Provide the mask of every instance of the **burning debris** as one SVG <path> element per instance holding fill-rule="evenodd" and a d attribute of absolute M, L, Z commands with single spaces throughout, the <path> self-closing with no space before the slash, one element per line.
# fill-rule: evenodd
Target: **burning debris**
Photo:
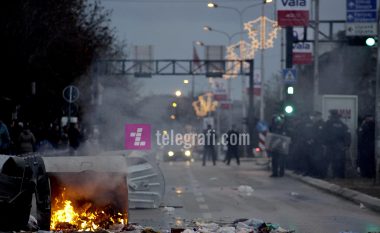
<path fill-rule="evenodd" d="M 50 229 L 55 231 L 64 230 L 90 231 L 94 231 L 98 229 L 110 229 L 110 227 L 116 224 L 120 224 L 124 225 L 126 222 L 126 216 L 120 212 L 116 212 L 114 208 L 110 204 L 103 208 L 97 208 L 92 202 L 86 201 L 79 201 L 75 204 L 73 204 L 73 201 L 67 199 L 64 191 L 61 195 L 61 198 L 55 198 L 55 201 L 52 207 L 52 212 Z"/>

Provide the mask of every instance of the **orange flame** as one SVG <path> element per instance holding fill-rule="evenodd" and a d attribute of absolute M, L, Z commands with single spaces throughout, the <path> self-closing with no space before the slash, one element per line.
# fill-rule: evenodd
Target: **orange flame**
<path fill-rule="evenodd" d="M 67 229 L 82 231 L 94 231 L 99 228 L 105 229 L 114 224 L 126 224 L 127 221 L 124 215 L 120 213 L 113 214 L 107 209 L 101 210 L 94 208 L 90 202 L 83 204 L 79 207 L 74 207 L 72 201 L 65 199 L 65 188 L 61 195 L 61 198 L 55 198 L 55 203 L 53 203 L 52 209 L 51 222 L 50 226 L 51 230 L 69 230 Z"/>

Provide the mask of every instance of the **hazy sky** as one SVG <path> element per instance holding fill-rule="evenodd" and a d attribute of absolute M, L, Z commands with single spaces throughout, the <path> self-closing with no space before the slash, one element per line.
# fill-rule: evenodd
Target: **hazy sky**
<path fill-rule="evenodd" d="M 204 32 L 202 28 L 207 25 L 231 34 L 239 31 L 239 15 L 234 11 L 220 8 L 214 9 L 207 8 L 207 0 L 101 0 L 103 6 L 112 10 L 111 25 L 116 29 L 118 38 L 127 42 L 128 46 L 137 45 L 154 45 L 154 59 L 192 59 L 192 41 L 200 40 L 209 45 L 227 45 L 227 37 L 214 32 Z M 155 76 L 153 78 L 143 81 L 143 94 L 157 93 L 173 93 L 177 88 L 186 91 L 190 91 L 190 85 L 185 86 L 181 80 L 191 77 L 173 76 L 169 77 Z M 330 19 L 345 20 L 345 0 L 320 0 L 320 20 L 326 20 Z M 265 51 L 265 79 L 270 79 L 274 74 L 281 72 L 280 55 L 280 34 L 273 48 Z M 259 3 L 263 0 L 221 0 L 214 1 L 220 5 L 242 9 L 250 5 Z M 261 6 L 247 9 L 243 16 L 245 22 L 255 19 L 261 14 Z M 241 81 L 236 79 L 233 83 L 233 99 L 241 99 Z M 196 92 L 207 89 L 206 77 L 196 76 Z M 274 19 L 274 3 L 266 4 L 265 11 L 267 17 Z M 255 63 L 257 69 L 260 64 L 260 56 L 256 56 Z M 204 51 L 198 46 L 198 53 L 202 60 Z M 238 42 L 238 35 L 233 42 Z"/>

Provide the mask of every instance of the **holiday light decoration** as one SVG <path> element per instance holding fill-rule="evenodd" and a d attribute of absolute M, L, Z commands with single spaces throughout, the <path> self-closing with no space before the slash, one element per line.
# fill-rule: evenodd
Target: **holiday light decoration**
<path fill-rule="evenodd" d="M 277 34 L 280 29 L 277 22 L 266 17 L 266 16 L 262 16 L 254 20 L 244 23 L 244 29 L 248 31 L 248 35 L 251 40 L 251 44 L 253 48 L 253 49 L 257 50 L 258 49 L 263 49 L 272 48 L 274 45 L 274 40 L 277 36 Z"/>
<path fill-rule="evenodd" d="M 196 114 L 199 117 L 203 117 L 207 116 L 209 112 L 211 112 L 215 111 L 218 104 L 218 102 L 213 100 L 213 94 L 208 92 L 203 95 L 198 96 L 198 100 L 193 102 L 192 104 Z"/>

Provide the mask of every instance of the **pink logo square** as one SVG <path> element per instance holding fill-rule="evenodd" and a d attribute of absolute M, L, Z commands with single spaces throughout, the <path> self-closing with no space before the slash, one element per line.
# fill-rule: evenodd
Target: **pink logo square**
<path fill-rule="evenodd" d="M 126 124 L 125 127 L 125 148 L 128 150 L 150 150 L 151 148 L 151 126 L 148 124 Z"/>

